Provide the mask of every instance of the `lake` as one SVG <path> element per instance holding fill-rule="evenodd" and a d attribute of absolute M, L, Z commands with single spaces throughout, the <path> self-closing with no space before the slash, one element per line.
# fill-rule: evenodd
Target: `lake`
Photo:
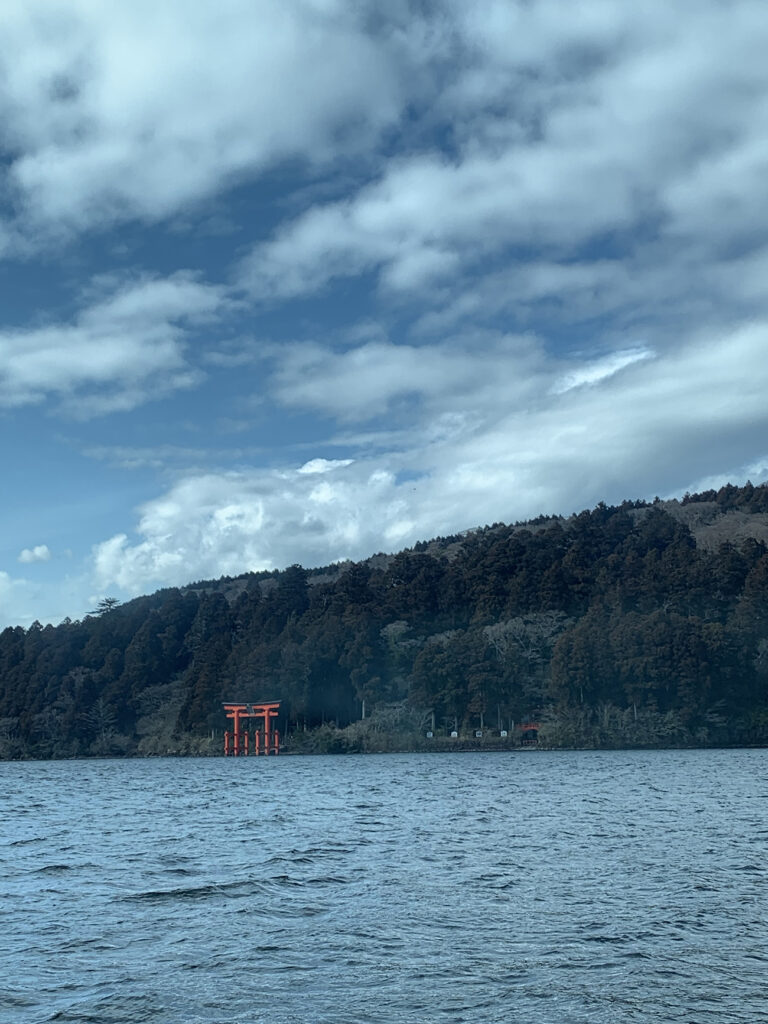
<path fill-rule="evenodd" d="M 569 752 L 533 750 L 497 753 L 1 763 L 0 774 L 0 1020 L 20 1024 L 54 1021 L 81 1024 L 236 1024 L 449 1022 L 567 1024 L 768 1022 L 768 750 Z"/>

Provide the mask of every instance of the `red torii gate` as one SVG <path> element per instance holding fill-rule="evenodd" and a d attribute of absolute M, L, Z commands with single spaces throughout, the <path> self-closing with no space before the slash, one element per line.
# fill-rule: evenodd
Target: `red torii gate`
<path fill-rule="evenodd" d="M 279 755 L 279 731 L 271 728 L 272 719 L 277 718 L 280 701 L 245 704 L 223 703 L 226 718 L 232 719 L 233 725 L 232 731 L 224 731 L 224 755 L 240 756 L 241 752 L 246 757 L 249 753 L 249 734 L 247 730 L 241 733 L 241 720 L 255 719 L 263 721 L 263 755 Z M 260 747 L 261 732 L 258 726 L 254 732 L 254 755 L 258 756 L 261 752 Z M 241 734 L 243 742 L 241 751 Z"/>

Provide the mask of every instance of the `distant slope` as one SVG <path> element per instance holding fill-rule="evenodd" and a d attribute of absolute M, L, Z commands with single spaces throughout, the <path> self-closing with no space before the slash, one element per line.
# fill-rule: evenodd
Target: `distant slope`
<path fill-rule="evenodd" d="M 0 636 L 0 757 L 206 752 L 220 749 L 221 699 L 280 699 L 283 703 L 281 726 L 295 749 L 383 749 L 418 741 L 427 720 L 438 733 L 504 725 L 535 715 L 542 723 L 540 738 L 553 746 L 764 743 L 768 737 L 768 487 L 728 487 L 678 501 L 635 502 L 511 525 L 497 524 L 419 543 L 407 551 L 307 571 L 296 565 L 281 572 L 248 573 L 161 591 L 77 622 L 5 630 Z"/>

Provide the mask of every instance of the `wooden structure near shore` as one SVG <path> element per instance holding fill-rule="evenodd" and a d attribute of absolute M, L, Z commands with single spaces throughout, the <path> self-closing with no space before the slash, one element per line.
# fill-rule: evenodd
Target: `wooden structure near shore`
<path fill-rule="evenodd" d="M 256 703 L 223 703 L 226 717 L 232 720 L 232 730 L 224 731 L 224 756 L 249 756 L 252 736 L 253 755 L 279 755 L 279 732 L 272 724 L 278 713 L 280 701 Z M 252 731 L 249 727 L 251 720 L 255 720 L 255 727 Z"/>
<path fill-rule="evenodd" d="M 516 727 L 521 732 L 520 740 L 521 746 L 536 746 L 538 743 L 538 735 L 540 727 L 540 723 L 535 721 L 519 723 Z"/>

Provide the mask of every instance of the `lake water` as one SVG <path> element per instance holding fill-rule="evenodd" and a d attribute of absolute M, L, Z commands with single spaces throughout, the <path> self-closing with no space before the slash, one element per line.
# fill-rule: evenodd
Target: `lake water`
<path fill-rule="evenodd" d="M 768 1022 L 768 750 L 741 751 L 549 752 L 215 759 L 0 763 L 0 1019 L 15 1024 L 54 1021 L 81 1024 L 191 1024 L 421 1022 L 535 1022 L 539 1024 Z"/>

